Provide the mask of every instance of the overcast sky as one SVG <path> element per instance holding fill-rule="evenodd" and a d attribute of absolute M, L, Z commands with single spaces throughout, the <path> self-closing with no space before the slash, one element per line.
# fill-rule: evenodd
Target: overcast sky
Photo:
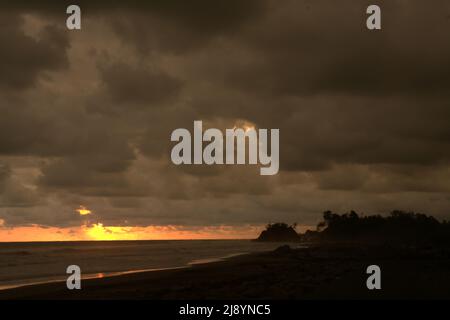
<path fill-rule="evenodd" d="M 316 225 L 325 209 L 343 212 L 353 209 L 367 213 L 387 213 L 394 209 L 414 210 L 445 218 L 450 217 L 450 1 L 377 1 L 382 11 L 382 31 L 368 31 L 365 24 L 368 1 L 299 0 L 295 1 L 246 0 L 206 1 L 127 1 L 127 8 L 115 1 L 78 1 L 82 11 L 82 31 L 68 31 L 65 25 L 65 1 L 41 1 L 37 4 L 1 4 L 0 14 L 0 228 L 33 225 L 61 228 L 79 226 L 84 219 L 76 210 L 81 204 L 93 211 L 90 219 L 111 226 L 182 225 L 186 226 L 261 225 L 273 221 L 297 222 L 302 225 Z M 177 128 L 192 129 L 194 120 L 203 120 L 204 127 L 231 128 L 240 121 L 250 122 L 258 128 L 280 128 L 280 172 L 273 176 L 259 176 L 259 166 L 174 166 L 170 159 L 170 133 Z"/>

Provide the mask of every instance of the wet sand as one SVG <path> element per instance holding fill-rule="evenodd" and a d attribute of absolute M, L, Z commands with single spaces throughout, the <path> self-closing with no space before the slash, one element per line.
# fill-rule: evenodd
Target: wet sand
<path fill-rule="evenodd" d="M 82 280 L 82 290 L 68 290 L 64 282 L 30 286 L 0 291 L 0 299 L 170 299 L 403 299 L 450 299 L 450 250 L 428 248 L 416 249 L 395 248 L 383 246 L 339 246 L 321 245 L 303 249 L 291 249 L 283 247 L 274 251 L 235 257 L 228 260 L 193 266 L 185 269 L 145 272 L 98 279 Z M 380 265 L 382 274 L 381 290 L 368 290 L 366 286 L 366 267 L 372 264 Z"/>

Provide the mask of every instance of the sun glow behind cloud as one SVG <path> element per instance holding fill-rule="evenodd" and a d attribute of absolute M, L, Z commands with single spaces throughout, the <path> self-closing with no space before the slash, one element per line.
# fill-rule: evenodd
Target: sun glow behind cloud
<path fill-rule="evenodd" d="M 115 226 L 105 227 L 102 223 L 98 223 L 86 228 L 85 232 L 90 239 L 95 240 L 139 240 L 139 233 L 135 232 L 132 227 L 113 227 Z"/>
<path fill-rule="evenodd" d="M 264 228 L 262 225 L 253 225 L 233 226 L 229 225 L 209 226 L 193 226 L 171 225 L 132 226 L 106 225 L 100 221 L 94 221 L 88 216 L 94 213 L 86 207 L 81 205 L 74 211 L 83 216 L 83 220 L 79 226 L 67 227 L 53 227 L 37 225 L 10 227 L 4 220 L 0 219 L 0 242 L 13 242 L 18 241 L 22 242 L 45 241 L 80 241 L 87 240 L 102 241 L 125 240 L 180 240 L 203 239 L 255 239 Z"/>
<path fill-rule="evenodd" d="M 159 226 L 147 226 L 143 227 L 135 226 L 106 226 L 100 222 L 94 224 L 86 224 L 81 226 L 64 228 L 50 227 L 35 225 L 10 228 L 0 226 L 0 242 L 8 242 L 23 241 L 27 242 L 36 241 L 68 241 L 91 240 L 111 241 L 112 240 L 179 240 L 202 239 L 254 239 L 265 226 L 206 226 L 190 227 L 173 225 Z"/>
<path fill-rule="evenodd" d="M 90 215 L 92 213 L 91 210 L 88 209 L 84 206 L 80 205 L 78 209 L 75 210 L 79 213 L 79 214 L 83 216 L 84 215 Z"/>
<path fill-rule="evenodd" d="M 233 128 L 234 129 L 243 129 L 245 133 L 253 129 L 256 129 L 256 125 L 250 121 L 244 120 L 238 119 L 240 120 L 236 120 L 234 125 Z"/>
<path fill-rule="evenodd" d="M 256 128 L 253 126 L 243 126 L 244 131 L 247 132 L 251 130 L 253 130 Z"/>
<path fill-rule="evenodd" d="M 11 227 L 7 226 L 4 220 L 0 219 L 0 242 L 13 242 L 18 241 L 22 242 L 43 241 L 77 241 L 90 240 L 101 241 L 124 240 L 166 240 L 211 239 L 250 239 L 256 237 L 263 227 L 259 226 L 192 226 L 170 225 L 156 226 L 158 225 L 146 226 L 128 226 L 106 225 L 100 221 L 92 221 L 92 218 L 87 218 L 94 213 L 85 206 L 81 205 L 75 210 L 79 215 L 84 217 L 81 225 L 72 227 L 51 227 L 38 225 L 34 225 Z"/>

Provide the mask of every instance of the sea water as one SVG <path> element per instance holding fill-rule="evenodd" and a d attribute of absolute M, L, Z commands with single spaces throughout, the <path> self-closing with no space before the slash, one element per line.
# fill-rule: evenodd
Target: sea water
<path fill-rule="evenodd" d="M 272 250 L 281 245 L 276 243 L 264 243 L 247 240 L 190 240 L 168 241 L 154 240 L 150 241 L 95 241 L 61 242 L 7 243 L 0 243 L 0 290 L 19 286 L 65 280 L 68 276 L 65 271 L 69 265 L 78 265 L 81 269 L 83 279 L 118 275 L 126 273 L 186 267 L 199 263 L 206 263 L 237 255 Z"/>

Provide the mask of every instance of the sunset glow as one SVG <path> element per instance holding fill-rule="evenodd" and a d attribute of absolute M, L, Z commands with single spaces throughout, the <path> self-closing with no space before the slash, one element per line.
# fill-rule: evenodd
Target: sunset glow
<path fill-rule="evenodd" d="M 77 210 L 76 210 L 79 214 L 83 216 L 84 215 L 90 215 L 92 213 L 91 210 L 90 210 L 85 207 L 81 205 L 80 206 Z"/>
<path fill-rule="evenodd" d="M 254 239 L 265 226 L 244 226 L 240 227 L 232 226 L 206 226 L 190 227 L 173 225 L 159 226 L 106 226 L 100 223 L 90 225 L 84 225 L 76 227 L 59 228 L 57 227 L 47 227 L 35 225 L 10 228 L 0 226 L 0 242 L 33 241 L 71 241 L 94 240 L 108 241 L 113 240 L 178 240 L 201 239 Z"/>
<path fill-rule="evenodd" d="M 247 132 L 253 129 L 256 129 L 256 127 L 254 123 L 244 120 L 237 120 L 234 125 L 233 129 L 235 130 L 238 129 L 242 129 L 246 132 Z"/>
<path fill-rule="evenodd" d="M 91 227 L 86 228 L 86 233 L 89 238 L 93 240 L 138 240 L 138 233 L 134 232 L 132 227 L 104 227 L 102 223 L 92 225 Z"/>
<path fill-rule="evenodd" d="M 243 128 L 245 132 L 247 132 L 251 130 L 254 130 L 255 128 L 254 126 L 244 125 Z"/>

